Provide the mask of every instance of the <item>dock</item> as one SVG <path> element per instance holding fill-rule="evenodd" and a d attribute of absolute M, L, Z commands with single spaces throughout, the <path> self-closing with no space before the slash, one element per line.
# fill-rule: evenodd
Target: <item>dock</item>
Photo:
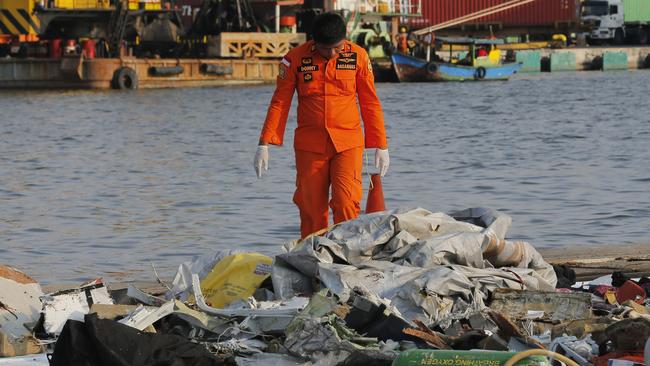
<path fill-rule="evenodd" d="M 525 66 L 522 72 L 541 72 L 585 71 L 596 70 L 606 71 L 621 70 L 628 70 L 650 68 L 650 47 L 586 47 L 582 48 L 575 48 L 553 49 L 548 48 L 536 50 L 523 50 L 515 51 L 516 61 L 523 62 Z"/>

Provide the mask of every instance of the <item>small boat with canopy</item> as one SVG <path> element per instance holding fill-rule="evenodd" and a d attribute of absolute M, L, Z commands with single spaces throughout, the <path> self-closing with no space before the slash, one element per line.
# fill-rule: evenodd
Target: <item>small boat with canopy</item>
<path fill-rule="evenodd" d="M 466 81 L 507 80 L 521 68 L 521 63 L 502 63 L 501 51 L 496 46 L 503 44 L 502 40 L 494 39 L 455 38 L 441 37 L 435 40 L 435 50 L 429 60 L 395 52 L 391 56 L 393 66 L 400 82 L 441 81 Z M 448 58 L 444 59 L 440 56 L 448 46 L 449 52 Z M 462 53 L 459 48 L 467 49 Z"/>

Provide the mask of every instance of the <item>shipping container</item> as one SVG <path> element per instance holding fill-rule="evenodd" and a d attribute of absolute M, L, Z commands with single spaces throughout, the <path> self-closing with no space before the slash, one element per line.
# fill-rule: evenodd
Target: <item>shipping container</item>
<path fill-rule="evenodd" d="M 509 28 L 527 28 L 568 29 L 579 25 L 580 0 L 536 0 L 529 3 L 486 16 L 455 26 L 455 29 L 479 29 L 491 26 L 494 31 L 505 30 Z M 507 2 L 507 0 L 422 0 L 422 17 L 410 19 L 409 23 L 415 30 L 448 21 Z"/>
<path fill-rule="evenodd" d="M 650 1 L 646 0 L 623 0 L 624 12 L 624 23 L 641 22 L 650 22 Z"/>

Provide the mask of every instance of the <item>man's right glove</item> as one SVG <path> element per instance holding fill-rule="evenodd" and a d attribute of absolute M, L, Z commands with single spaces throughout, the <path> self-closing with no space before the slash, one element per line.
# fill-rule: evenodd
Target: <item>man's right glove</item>
<path fill-rule="evenodd" d="M 375 166 L 378 170 L 379 168 L 379 173 L 381 177 L 384 177 L 387 171 L 388 171 L 389 165 L 390 160 L 389 157 L 388 149 L 383 149 L 377 148 L 375 152 Z"/>
<path fill-rule="evenodd" d="M 258 178 L 261 178 L 262 174 L 262 169 L 268 170 L 268 162 L 269 158 L 268 145 L 258 145 L 254 160 L 254 167 Z"/>

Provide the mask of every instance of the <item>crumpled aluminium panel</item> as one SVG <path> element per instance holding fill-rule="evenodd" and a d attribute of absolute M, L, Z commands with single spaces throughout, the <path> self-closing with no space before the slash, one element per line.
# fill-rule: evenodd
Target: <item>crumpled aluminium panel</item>
<path fill-rule="evenodd" d="M 553 269 L 529 243 L 513 242 L 504 239 L 512 220 L 507 215 L 487 209 L 467 209 L 454 214 L 458 219 L 443 213 L 434 213 L 421 208 L 409 210 L 401 209 L 370 214 L 335 226 L 322 236 L 310 236 L 286 253 L 276 256 L 272 278 L 276 295 L 284 298 L 315 290 L 314 284 L 318 282 L 346 301 L 354 287 L 361 288 L 381 298 L 387 299 L 408 320 L 418 319 L 427 322 L 448 325 L 453 319 L 483 308 L 489 292 L 501 288 L 553 291 L 557 280 Z"/>

